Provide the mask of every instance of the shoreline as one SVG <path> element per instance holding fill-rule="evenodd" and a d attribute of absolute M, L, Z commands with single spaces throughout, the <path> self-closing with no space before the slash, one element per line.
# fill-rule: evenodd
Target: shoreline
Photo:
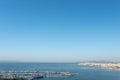
<path fill-rule="evenodd" d="M 85 62 L 77 64 L 80 66 L 85 66 L 98 67 L 112 70 L 120 70 L 120 63 L 103 63 L 91 62 Z"/>

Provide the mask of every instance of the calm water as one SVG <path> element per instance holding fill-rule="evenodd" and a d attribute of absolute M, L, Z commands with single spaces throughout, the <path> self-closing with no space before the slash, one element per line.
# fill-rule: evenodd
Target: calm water
<path fill-rule="evenodd" d="M 47 71 L 64 71 L 76 73 L 77 74 L 73 77 L 69 78 L 44 78 L 39 80 L 120 80 L 120 71 L 108 70 L 98 68 L 92 67 L 87 67 L 79 66 L 75 63 L 0 63 L 0 71 L 5 71 L 14 70 L 18 71 L 27 70 L 32 70 Z"/>

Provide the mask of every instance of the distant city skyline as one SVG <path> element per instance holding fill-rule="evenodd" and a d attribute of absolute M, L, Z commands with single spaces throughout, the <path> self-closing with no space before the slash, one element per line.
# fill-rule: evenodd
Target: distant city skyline
<path fill-rule="evenodd" d="M 33 62 L 69 62 L 90 61 L 120 61 L 120 6 L 120 1 L 118 0 L 0 0 L 0 61 L 12 61 Z"/>

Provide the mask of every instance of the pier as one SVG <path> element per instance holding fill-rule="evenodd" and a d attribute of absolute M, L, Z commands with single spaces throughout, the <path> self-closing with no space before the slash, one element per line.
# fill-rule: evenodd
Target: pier
<path fill-rule="evenodd" d="M 74 75 L 72 73 L 68 72 L 56 72 L 42 71 L 1 71 L 0 74 L 0 80 L 32 80 L 42 78 L 52 78 L 57 77 L 61 78 L 66 77 L 71 77 Z"/>

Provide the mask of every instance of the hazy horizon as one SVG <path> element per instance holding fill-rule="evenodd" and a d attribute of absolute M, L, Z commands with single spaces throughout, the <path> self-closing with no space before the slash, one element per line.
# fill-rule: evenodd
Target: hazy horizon
<path fill-rule="evenodd" d="M 118 0 L 0 0 L 0 61 L 4 61 L 37 62 L 69 62 L 90 61 L 120 61 L 120 6 L 120 1 Z"/>

